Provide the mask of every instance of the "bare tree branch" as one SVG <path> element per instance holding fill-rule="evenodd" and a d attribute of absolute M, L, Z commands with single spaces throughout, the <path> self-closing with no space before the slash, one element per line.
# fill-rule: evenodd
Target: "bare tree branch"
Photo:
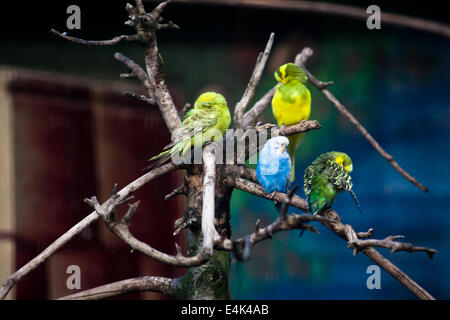
<path fill-rule="evenodd" d="M 355 256 L 357 253 L 365 248 L 372 247 L 380 247 L 390 249 L 392 253 L 399 251 L 417 252 L 419 251 L 426 252 L 432 260 L 434 255 L 438 251 L 425 247 L 418 247 L 414 246 L 410 243 L 404 243 L 395 241 L 396 239 L 405 238 L 401 235 L 393 236 L 389 236 L 384 239 L 380 240 L 372 239 L 362 240 L 358 239 L 358 234 L 356 238 L 352 236 L 350 241 L 349 242 L 349 247 L 354 249 Z M 350 238 L 349 234 L 352 231 L 347 231 L 347 238 Z"/>
<path fill-rule="evenodd" d="M 165 200 L 168 200 L 178 195 L 185 194 L 183 195 L 187 195 L 187 188 L 186 181 L 184 180 L 181 185 L 176 188 L 170 193 L 165 196 Z"/>
<path fill-rule="evenodd" d="M 144 70 L 139 65 L 129 58 L 118 52 L 114 53 L 114 58 L 123 63 L 131 70 L 131 74 L 141 81 L 145 88 L 151 93 L 151 97 L 153 97 L 153 93 L 152 92 L 153 90 L 150 84 L 148 76 Z"/>
<path fill-rule="evenodd" d="M 423 300 L 434 300 L 434 297 L 413 280 L 395 265 L 372 247 L 368 247 L 360 251 L 368 256 L 372 260 L 386 271 L 419 298 Z M 356 239 L 355 235 L 358 235 L 353 230 L 351 226 L 340 223 L 330 223 L 324 222 L 323 225 L 348 242 L 354 242 Z M 328 218 L 333 220 L 340 221 L 340 218 L 334 210 L 330 210 L 322 213 Z"/>
<path fill-rule="evenodd" d="M 184 119 L 185 116 L 187 112 L 192 106 L 190 103 L 185 103 L 185 104 L 179 112 L 179 115 L 180 119 Z"/>
<path fill-rule="evenodd" d="M 151 98 L 147 97 L 144 95 L 137 94 L 129 92 L 124 92 L 124 95 L 128 97 L 133 98 L 137 100 L 141 101 L 153 106 L 156 104 L 155 100 Z"/>
<path fill-rule="evenodd" d="M 139 42 L 140 38 L 136 35 L 121 35 L 109 40 L 88 40 L 77 38 L 72 36 L 68 36 L 65 32 L 61 33 L 55 30 L 56 29 L 51 29 L 50 32 L 58 36 L 59 37 L 75 43 L 90 46 L 104 46 L 115 45 L 122 42 Z"/>
<path fill-rule="evenodd" d="M 345 116 L 360 132 L 369 142 L 381 155 L 384 158 L 390 163 L 392 167 L 402 175 L 406 179 L 425 192 L 428 192 L 428 188 L 421 184 L 413 177 L 409 174 L 394 160 L 392 156 L 385 151 L 354 116 L 350 113 L 346 107 L 341 104 L 327 88 L 329 83 L 331 82 L 325 83 L 318 80 L 305 68 L 304 64 L 308 58 L 313 54 L 313 49 L 306 47 L 296 56 L 295 63 L 297 64 L 307 73 L 309 81 L 315 86 L 331 101 L 341 114 Z"/>
<path fill-rule="evenodd" d="M 162 59 L 159 53 L 157 42 L 156 30 L 159 30 L 159 22 L 161 13 L 168 3 L 170 1 L 167 1 L 160 4 L 149 14 L 145 13 L 140 13 L 140 19 L 137 19 L 136 30 L 146 30 L 144 35 L 145 39 L 144 51 L 146 68 L 152 88 L 154 88 L 154 97 L 157 102 L 164 120 L 170 132 L 172 132 L 181 125 L 181 120 L 168 89 L 161 69 Z"/>
<path fill-rule="evenodd" d="M 274 33 L 271 33 L 270 37 L 263 52 L 259 54 L 253 73 L 243 96 L 240 101 L 236 105 L 234 111 L 234 128 L 242 128 L 243 115 L 249 104 L 254 95 L 255 89 L 259 82 L 263 72 L 265 65 L 270 53 L 274 38 Z"/>
<path fill-rule="evenodd" d="M 274 86 L 273 88 L 266 93 L 261 99 L 256 102 L 250 110 L 245 113 L 242 127 L 245 129 L 250 126 L 255 124 L 257 120 L 267 108 L 270 104 L 276 89 Z"/>
<path fill-rule="evenodd" d="M 297 187 L 294 187 L 287 195 L 279 194 L 285 196 L 282 208 L 276 220 L 268 226 L 261 228 L 258 220 L 256 224 L 255 232 L 239 239 L 232 241 L 233 240 L 223 238 L 216 241 L 216 247 L 225 250 L 232 251 L 239 257 L 238 251 L 240 246 L 244 245 L 247 238 L 248 239 L 250 246 L 267 239 L 271 239 L 275 233 L 282 231 L 299 229 L 302 230 L 307 230 L 318 234 L 317 228 L 305 223 L 313 221 L 326 221 L 331 222 L 333 221 L 323 216 L 307 214 L 291 214 L 287 215 L 288 208 L 295 194 Z"/>
<path fill-rule="evenodd" d="M 24 277 L 43 263 L 59 249 L 83 230 L 89 226 L 99 218 L 99 216 L 95 210 L 62 235 L 38 255 L 10 276 L 7 279 L 0 288 L 0 299 L 4 299 L 13 286 Z M 152 180 L 162 175 L 181 167 L 172 163 L 168 163 L 145 174 L 132 182 L 118 192 L 117 193 L 118 197 L 114 200 L 111 198 L 102 205 L 102 208 L 106 208 L 111 205 L 111 201 L 121 201 L 128 198 L 133 193 L 147 183 Z"/>
<path fill-rule="evenodd" d="M 383 268 L 413 293 L 421 299 L 434 299 L 428 292 L 416 283 L 397 267 L 376 251 L 373 247 L 395 248 L 397 252 L 402 250 L 410 252 L 419 251 L 426 251 L 431 258 L 436 252 L 436 250 L 422 247 L 415 247 L 409 244 L 396 243 L 392 237 L 388 237 L 387 241 L 383 240 L 378 240 L 370 242 L 363 242 L 368 240 L 359 240 L 357 234 L 350 225 L 343 225 L 339 216 L 334 210 L 330 210 L 323 213 L 324 217 L 329 220 L 318 221 L 333 232 L 346 240 L 350 247 L 354 249 L 353 244 L 362 244 L 361 251 Z M 238 189 L 273 201 L 282 202 L 286 201 L 287 195 L 278 192 L 271 198 L 260 185 L 241 178 L 229 177 L 225 182 Z M 290 205 L 307 212 L 306 200 L 294 195 L 290 201 Z M 370 236 L 374 231 L 370 231 L 358 235 L 364 237 Z M 246 175 L 250 175 L 247 170 Z"/>
<path fill-rule="evenodd" d="M 368 14 L 365 8 L 360 8 L 352 6 L 322 2 L 313 1 L 289 0 L 279 0 L 275 1 L 269 0 L 174 0 L 174 2 L 191 3 L 210 4 L 219 5 L 217 4 L 251 6 L 278 9 L 303 11 L 310 12 L 316 12 L 322 14 L 343 16 L 353 18 L 367 20 Z M 386 12 L 382 10 L 381 19 L 382 24 L 387 24 L 405 27 L 435 33 L 450 38 L 450 27 L 446 24 L 419 18 L 415 18 Z"/>
<path fill-rule="evenodd" d="M 254 170 L 238 165 L 217 167 L 215 162 L 216 144 L 212 142 L 203 148 L 203 180 L 198 179 L 201 175 L 201 166 L 197 167 L 196 198 L 192 197 L 186 181 L 167 196 L 169 198 L 182 193 L 189 195 L 189 202 L 193 199 L 199 204 L 202 200 L 201 227 L 203 238 L 203 247 L 195 256 L 184 257 L 181 248 L 175 243 L 177 255 L 169 255 L 159 251 L 135 238 L 129 230 L 129 224 L 138 207 L 139 202 L 129 205 L 129 209 L 120 221 L 115 220 L 114 212 L 118 207 L 132 199 L 132 193 L 149 181 L 163 174 L 183 167 L 177 166 L 170 162 L 144 175 L 117 192 L 115 184 L 111 197 L 101 205 L 95 196 L 84 201 L 94 208 L 93 212 L 68 231 L 40 254 L 8 278 L 0 289 L 0 298 L 5 298 L 10 289 L 23 277 L 45 261 L 56 251 L 100 216 L 108 228 L 132 248 L 141 252 L 154 259 L 170 265 L 189 267 L 196 267 L 206 262 L 213 253 L 214 249 L 232 251 L 241 259 L 248 259 L 253 245 L 266 239 L 270 239 L 275 233 L 285 230 L 301 229 L 317 233 L 317 229 L 307 222 L 317 221 L 345 240 L 354 253 L 363 252 L 421 299 L 434 299 L 431 295 L 375 250 L 374 247 L 388 248 L 392 251 L 425 252 L 432 258 L 437 251 L 426 247 L 416 247 L 409 243 L 395 241 L 402 236 L 389 236 L 381 240 L 369 239 L 373 234 L 373 229 L 363 232 L 356 233 L 351 225 L 343 225 L 336 211 L 330 210 L 321 215 L 299 214 L 286 214 L 290 205 L 306 212 L 306 201 L 295 194 L 296 186 L 288 194 L 276 193 L 272 197 L 258 184 Z M 164 2 L 155 7 L 150 13 L 145 12 L 142 0 L 135 0 L 137 6 L 125 5 L 130 18 L 125 24 L 136 28 L 136 35 L 116 37 L 110 40 L 94 41 L 80 39 L 62 34 L 52 29 L 51 32 L 64 39 L 77 43 L 88 45 L 111 45 L 127 41 L 140 42 L 144 47 L 146 71 L 133 61 L 118 52 L 114 56 L 132 71 L 120 77 L 139 79 L 147 90 L 150 97 L 127 93 L 132 97 L 151 104 L 157 104 L 168 128 L 172 132 L 179 126 L 187 105 L 179 113 L 174 104 L 165 81 L 162 69 L 163 62 L 158 49 L 156 37 L 157 31 L 169 28 L 179 28 L 172 21 L 162 24 L 161 14 L 169 1 Z M 254 233 L 236 240 L 227 239 L 227 229 L 222 227 L 220 237 L 215 227 L 216 199 L 221 192 L 231 194 L 233 187 L 261 197 L 283 203 L 282 208 L 276 220 L 262 229 L 258 219 Z M 99 299 L 136 291 L 154 291 L 172 295 L 179 280 L 159 277 L 142 277 L 120 281 L 64 297 L 60 299 Z M 244 115 L 245 111 L 253 96 L 268 57 L 273 41 L 273 32 L 263 52 L 259 55 L 251 79 L 243 96 L 235 107 L 235 128 L 246 129 L 255 124 L 256 120 L 269 105 L 275 89 L 270 90 Z M 306 47 L 296 58 L 296 63 L 305 69 L 312 84 L 319 88 L 336 107 L 342 113 L 350 120 L 394 168 L 424 191 L 428 190 L 410 176 L 387 154 L 350 113 L 326 88 L 333 82 L 320 82 L 303 67 L 313 50 Z M 288 135 L 320 128 L 318 121 L 303 121 L 298 124 L 285 128 L 285 134 Z M 188 215 L 175 223 L 176 233 L 200 219 L 198 207 L 195 215 Z M 265 135 L 276 136 L 280 134 L 278 128 L 273 125 L 253 126 L 259 137 Z M 240 0 L 241 3 L 269 3 L 263 0 Z M 224 216 L 219 218 L 218 227 L 226 220 L 226 211 Z M 278 5 L 290 6 L 285 0 L 279 0 Z M 252 150 L 248 147 L 246 155 L 251 155 L 259 149 Z M 333 12 L 337 7 L 327 6 L 326 12 Z M 312 6 L 308 1 L 297 1 L 296 4 L 303 3 Z M 310 10 L 320 11 L 321 4 Z"/>
<path fill-rule="evenodd" d="M 51 32 L 64 39 L 77 43 L 87 45 L 112 45 L 126 41 L 137 41 L 144 45 L 144 50 L 147 73 L 144 72 L 135 62 L 119 53 L 115 53 L 115 58 L 124 63 L 132 70 L 132 74 L 123 75 L 123 77 L 130 78 L 136 77 L 142 82 L 147 89 L 150 98 L 155 100 L 159 107 L 164 120 L 170 132 L 173 132 L 181 123 L 177 110 L 170 94 L 160 67 L 162 59 L 159 54 L 156 37 L 157 30 L 171 28 L 178 28 L 178 26 L 172 22 L 165 24 L 160 23 L 162 10 L 165 8 L 169 1 L 163 2 L 154 8 L 152 12 L 146 13 L 141 0 L 136 0 L 136 8 L 130 4 L 126 4 L 126 9 L 129 15 L 129 20 L 124 23 L 136 29 L 136 35 L 122 35 L 109 40 L 93 41 L 80 39 L 62 34 L 51 28 Z"/>
<path fill-rule="evenodd" d="M 220 238 L 215 228 L 214 222 L 215 214 L 215 197 L 216 175 L 215 150 L 216 146 L 215 143 L 209 143 L 203 150 L 203 192 L 202 215 L 201 224 L 203 236 L 203 246 L 202 251 L 209 256 L 213 254 L 214 241 Z"/>
<path fill-rule="evenodd" d="M 58 300 L 97 300 L 129 293 L 147 291 L 158 292 L 171 296 L 176 286 L 176 281 L 173 279 L 161 277 L 147 276 L 119 281 L 80 292 L 59 298 Z"/>
<path fill-rule="evenodd" d="M 207 261 L 207 257 L 201 252 L 191 257 L 184 257 L 180 251 L 175 256 L 163 253 L 153 248 L 147 244 L 135 238 L 131 233 L 129 229 L 129 218 L 133 215 L 137 208 L 137 204 L 130 205 L 129 210 L 121 220 L 122 221 L 117 221 L 114 217 L 114 212 L 117 207 L 123 203 L 114 201 L 117 199 L 117 195 L 111 195 L 111 205 L 105 207 L 105 206 L 100 205 L 95 196 L 89 199 L 85 199 L 86 202 L 93 207 L 96 212 L 100 215 L 109 229 L 132 248 L 146 255 L 151 258 L 169 265 L 188 267 L 197 266 Z"/>

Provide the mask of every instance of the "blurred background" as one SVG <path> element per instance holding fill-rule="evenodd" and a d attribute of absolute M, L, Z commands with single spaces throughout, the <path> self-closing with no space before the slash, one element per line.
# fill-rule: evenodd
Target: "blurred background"
<path fill-rule="evenodd" d="M 349 194 L 340 196 L 333 206 L 346 224 L 352 224 L 356 231 L 375 230 L 375 239 L 402 233 L 405 241 L 439 250 L 432 261 L 423 253 L 391 252 L 380 249 L 383 254 L 438 299 L 450 299 L 450 277 L 447 272 L 450 261 L 450 214 L 448 208 L 450 193 L 449 147 L 450 131 L 450 42 L 445 36 L 384 24 L 377 30 L 368 30 L 365 20 L 330 15 L 241 4 L 235 1 L 210 1 L 215 5 L 173 2 L 162 16 L 178 24 L 182 29 L 162 31 L 158 37 L 168 85 L 179 109 L 187 102 L 193 103 L 201 92 L 211 89 L 222 92 L 232 107 L 241 98 L 250 77 L 259 51 L 263 50 L 270 33 L 275 31 L 275 41 L 263 77 L 255 95 L 255 101 L 276 84 L 272 74 L 278 66 L 291 60 L 307 45 L 316 52 L 306 65 L 319 80 L 336 82 L 330 90 L 362 123 L 380 144 L 410 173 L 431 190 L 425 194 L 400 176 L 318 90 L 309 85 L 312 96 L 312 118 L 322 123 L 322 129 L 307 133 L 296 155 L 297 183 L 303 185 L 302 172 L 319 154 L 332 150 L 344 151 L 352 157 L 354 187 L 364 213 L 361 217 Z M 112 47 L 87 47 L 67 42 L 49 33 L 50 28 L 86 39 L 107 39 L 134 31 L 122 23 L 127 19 L 124 1 L 74 1 L 5 3 L 0 15 L 0 281 L 29 261 L 73 225 L 92 211 L 82 199 L 96 194 L 102 201 L 108 198 L 115 182 L 121 187 L 140 176 L 149 156 L 156 154 L 171 139 L 157 109 L 123 96 L 122 91 L 144 93 L 136 80 L 120 80 L 119 74 L 128 70 L 112 57 L 118 50 L 143 65 L 143 53 L 137 44 L 122 44 Z M 233 260 L 230 272 L 230 288 L 234 299 L 415 299 L 413 295 L 386 272 L 381 271 L 381 290 L 367 290 L 367 268 L 373 262 L 361 253 L 354 257 L 346 242 L 318 224 L 320 234 L 285 232 L 254 247 L 250 261 L 243 263 Z M 68 265 L 80 265 L 83 289 L 142 275 L 181 276 L 186 270 L 160 264 L 130 250 L 100 223 L 95 223 L 61 249 L 43 265 L 19 282 L 9 297 L 15 299 L 49 299 L 72 293 L 66 286 Z M 182 179 L 181 174 L 174 173 L 148 184 L 135 194 L 141 205 L 132 222 L 131 231 L 140 239 L 165 252 L 175 253 L 174 241 L 183 244 L 183 236 L 172 237 L 173 222 L 182 215 L 184 202 L 181 197 L 166 202 L 164 198 Z M 255 222 L 259 217 L 265 226 L 277 217 L 272 202 L 234 190 L 231 211 L 232 237 L 236 238 L 253 231 Z M 419 6 L 378 0 L 380 10 L 448 23 L 448 15 L 438 2 L 426 2 Z M 81 9 L 81 30 L 66 30 L 67 6 L 77 4 Z M 365 1 L 333 1 L 366 9 L 372 3 Z M 119 298 L 165 298 L 157 294 L 128 294 Z M 270 107 L 260 121 L 274 123 Z M 154 1 L 144 1 L 148 10 L 154 6 Z"/>

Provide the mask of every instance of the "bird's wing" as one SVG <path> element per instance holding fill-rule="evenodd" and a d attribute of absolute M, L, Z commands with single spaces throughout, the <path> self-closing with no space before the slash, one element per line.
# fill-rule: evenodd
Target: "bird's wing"
<path fill-rule="evenodd" d="M 308 197 L 308 201 L 309 211 L 315 214 L 319 213 L 324 209 L 329 208 L 336 198 L 337 193 L 333 184 L 328 181 L 327 177 L 319 173 L 313 173 L 311 180 L 311 191 Z"/>
<path fill-rule="evenodd" d="M 220 115 L 220 111 L 216 108 L 211 108 L 207 109 L 191 109 L 186 115 L 180 127 L 175 130 L 173 134 L 173 141 L 170 145 L 174 145 L 182 141 L 186 141 L 198 134 L 200 134 L 215 126 L 219 119 Z"/>
<path fill-rule="evenodd" d="M 193 137 L 204 132 L 214 126 L 218 121 L 220 113 L 216 108 L 204 109 L 195 109 L 195 108 L 188 111 L 180 127 L 174 130 L 172 137 L 172 142 L 163 148 L 164 151 L 158 155 L 151 158 L 150 161 L 160 159 L 160 160 L 153 165 L 148 167 L 149 168 L 155 167 L 168 160 L 171 156 L 174 153 L 182 151 L 186 143 Z"/>
<path fill-rule="evenodd" d="M 325 168 L 323 173 L 338 191 L 345 191 L 343 190 L 350 191 L 353 185 L 351 179 L 351 177 L 345 169 L 339 164 L 332 160 L 328 160 Z"/>

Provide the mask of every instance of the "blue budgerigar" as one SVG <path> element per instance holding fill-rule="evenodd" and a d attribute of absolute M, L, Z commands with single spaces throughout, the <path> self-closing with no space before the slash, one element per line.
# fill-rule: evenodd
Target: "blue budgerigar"
<path fill-rule="evenodd" d="M 260 152 L 256 172 L 257 178 L 260 185 L 264 187 L 265 191 L 270 194 L 272 198 L 276 192 L 286 193 L 291 176 L 291 163 L 289 154 L 287 151 L 287 147 L 289 144 L 289 140 L 284 136 L 278 136 L 268 140 Z M 279 207 L 276 203 L 277 209 Z"/>

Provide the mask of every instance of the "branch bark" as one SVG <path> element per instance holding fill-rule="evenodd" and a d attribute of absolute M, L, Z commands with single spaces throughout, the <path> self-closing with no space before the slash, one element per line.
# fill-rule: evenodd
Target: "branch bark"
<path fill-rule="evenodd" d="M 131 71 L 131 75 L 135 77 L 140 80 L 143 85 L 148 91 L 150 95 L 151 99 L 153 99 L 154 101 L 153 94 L 153 90 L 150 83 L 149 78 L 145 71 L 143 70 L 141 66 L 140 66 L 131 59 L 118 52 L 114 53 L 114 58 L 119 61 L 126 65 Z"/>
<path fill-rule="evenodd" d="M 140 38 L 136 35 L 121 35 L 108 40 L 88 40 L 82 39 L 75 37 L 69 36 L 65 33 L 66 32 L 62 33 L 59 32 L 54 29 L 50 29 L 50 32 L 54 34 L 63 39 L 70 41 L 74 43 L 90 46 L 105 46 L 114 45 L 118 44 L 122 42 L 139 42 Z"/>
<path fill-rule="evenodd" d="M 215 228 L 214 220 L 215 216 L 215 198 L 216 176 L 215 149 L 217 144 L 211 143 L 204 147 L 203 152 L 203 191 L 202 214 L 201 224 L 203 236 L 203 245 L 202 252 L 210 256 L 213 254 L 213 249 L 215 240 L 220 238 Z"/>
<path fill-rule="evenodd" d="M 58 300 L 97 300 L 129 293 L 145 291 L 149 291 L 162 293 L 171 296 L 176 286 L 176 279 L 164 278 L 165 277 L 144 276 L 120 281 L 101 286 L 80 292 L 59 298 Z"/>

